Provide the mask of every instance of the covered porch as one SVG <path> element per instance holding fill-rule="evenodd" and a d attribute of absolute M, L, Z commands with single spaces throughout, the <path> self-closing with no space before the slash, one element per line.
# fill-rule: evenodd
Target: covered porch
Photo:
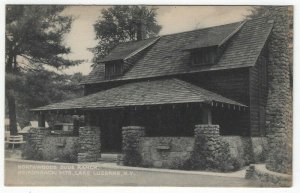
<path fill-rule="evenodd" d="M 249 132 L 246 119 L 248 111 L 247 106 L 196 86 L 177 79 L 166 79 L 162 80 L 158 80 L 130 83 L 104 91 L 60 103 L 52 104 L 31 110 L 39 116 L 39 127 L 43 128 L 48 114 L 79 115 L 84 117 L 84 125 L 78 130 L 80 148 L 78 161 L 96 161 L 104 153 L 121 152 L 123 139 L 122 132 L 122 128 L 126 128 L 132 126 L 139 126 L 144 128 L 145 136 L 152 137 L 190 137 L 194 136 L 195 125 L 220 125 L 220 135 L 241 135 L 245 136 Z"/>

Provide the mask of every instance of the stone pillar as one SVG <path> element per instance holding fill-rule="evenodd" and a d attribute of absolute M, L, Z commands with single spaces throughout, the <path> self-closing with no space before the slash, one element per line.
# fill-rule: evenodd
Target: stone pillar
<path fill-rule="evenodd" d="M 101 149 L 100 132 L 100 128 L 95 126 L 85 126 L 79 128 L 79 145 L 78 158 L 78 162 L 95 162 L 100 160 L 101 156 Z"/>
<path fill-rule="evenodd" d="M 50 135 L 50 130 L 43 127 L 39 127 L 37 128 L 33 128 L 35 129 L 31 130 L 31 137 L 30 137 L 33 143 L 35 143 L 38 151 L 40 151 L 42 149 L 43 143 L 42 143 L 44 138 L 48 135 Z"/>
<path fill-rule="evenodd" d="M 215 149 L 218 144 L 215 143 L 220 140 L 219 125 L 212 125 L 202 124 L 200 125 L 195 125 L 194 133 L 195 137 L 195 144 L 200 145 L 198 144 L 202 144 L 204 152 L 202 153 L 207 154 L 211 154 L 214 149 L 215 151 Z"/>
<path fill-rule="evenodd" d="M 35 152 L 35 155 L 31 155 L 30 159 L 38 160 L 42 160 L 43 158 L 42 151 L 43 145 L 43 141 L 46 136 L 50 135 L 50 130 L 43 127 L 40 127 L 36 128 L 31 128 L 29 132 L 28 137 L 26 141 L 25 147 L 31 149 L 31 151 Z"/>
<path fill-rule="evenodd" d="M 267 160 L 267 169 L 278 172 L 284 173 L 288 173 L 292 171 L 291 165 L 292 163 L 292 93 L 290 77 L 290 73 L 288 43 L 288 33 L 289 29 L 288 14 L 288 6 L 274 6 L 270 8 L 270 14 L 269 19 L 274 20 L 274 26 L 270 36 L 270 39 L 268 47 L 269 51 L 268 78 L 268 95 L 266 111 L 266 123 L 269 148 Z"/>
<path fill-rule="evenodd" d="M 129 166 L 138 166 L 141 164 L 142 160 L 142 158 L 139 151 L 139 147 L 141 138 L 145 136 L 145 131 L 144 127 L 138 126 L 128 126 L 122 128 L 122 138 L 123 138 L 122 142 L 123 160 L 123 164 Z"/>
<path fill-rule="evenodd" d="M 202 125 L 195 125 L 194 134 L 195 132 L 195 138 L 194 149 L 191 156 L 192 164 L 192 168 L 198 170 L 196 169 L 205 170 L 214 170 L 229 171 L 233 169 L 233 165 L 229 163 L 230 157 L 230 152 L 228 143 L 222 141 L 221 137 L 219 133 L 219 125 L 210 125 L 204 124 Z"/>
<path fill-rule="evenodd" d="M 216 164 L 213 163 L 215 159 L 215 153 L 217 149 L 218 151 L 219 146 L 220 145 L 216 143 L 221 140 L 220 139 L 219 129 L 219 125 L 213 125 L 203 124 L 199 125 L 195 125 L 194 133 L 195 137 L 195 143 L 194 150 L 192 154 L 192 158 L 194 159 L 195 169 L 215 169 L 216 165 Z"/>

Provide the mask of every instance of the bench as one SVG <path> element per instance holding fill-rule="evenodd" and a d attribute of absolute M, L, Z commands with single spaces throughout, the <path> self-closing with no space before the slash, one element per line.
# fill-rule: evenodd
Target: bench
<path fill-rule="evenodd" d="M 14 146 L 17 144 L 24 144 L 26 141 L 23 140 L 23 136 L 21 135 L 10 135 L 5 143 L 10 144 L 12 144 L 12 149 L 14 149 Z"/>

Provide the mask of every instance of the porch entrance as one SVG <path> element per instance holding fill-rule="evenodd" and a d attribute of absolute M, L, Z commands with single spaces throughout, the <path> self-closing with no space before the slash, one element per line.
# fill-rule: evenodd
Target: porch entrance
<path fill-rule="evenodd" d="M 121 153 L 122 147 L 122 128 L 123 124 L 124 114 L 121 110 L 108 110 L 101 112 L 101 113 L 99 117 L 99 126 L 101 130 L 100 134 L 101 146 L 101 150 L 104 154 L 108 154 Z"/>

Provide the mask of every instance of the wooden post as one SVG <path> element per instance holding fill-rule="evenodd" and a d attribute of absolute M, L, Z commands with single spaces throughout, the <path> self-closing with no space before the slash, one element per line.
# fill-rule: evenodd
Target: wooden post
<path fill-rule="evenodd" d="M 137 112 L 133 111 L 133 109 L 129 109 L 129 120 L 130 126 L 134 126 L 136 123 L 136 118 L 135 115 L 136 117 L 136 113 Z"/>
<path fill-rule="evenodd" d="M 211 109 L 206 107 L 205 106 L 202 110 L 202 124 L 206 124 L 211 125 L 212 123 L 212 116 Z"/>
<path fill-rule="evenodd" d="M 43 112 L 40 112 L 39 116 L 38 114 L 38 127 L 45 127 L 45 114 Z"/>
<path fill-rule="evenodd" d="M 87 126 L 92 126 L 93 125 L 93 121 L 92 116 L 93 116 L 91 112 L 88 112 L 84 113 L 84 124 Z"/>

